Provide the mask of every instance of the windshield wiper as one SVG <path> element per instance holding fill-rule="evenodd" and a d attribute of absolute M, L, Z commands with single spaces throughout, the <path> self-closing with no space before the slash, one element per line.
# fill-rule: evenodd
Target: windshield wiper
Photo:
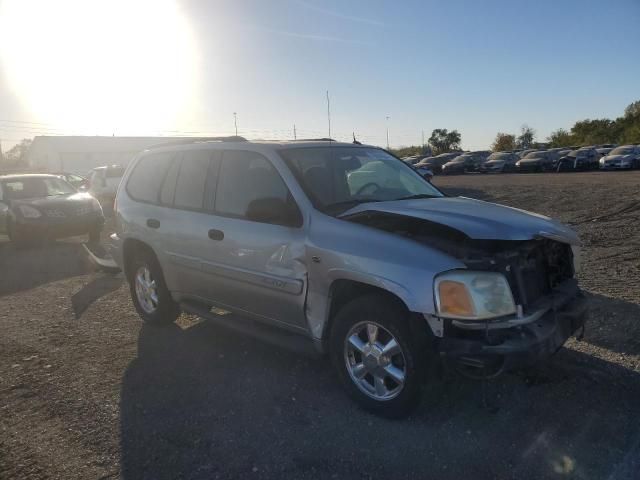
<path fill-rule="evenodd" d="M 374 199 L 354 199 L 332 203 L 325 206 L 324 209 L 326 211 L 335 211 L 346 210 L 360 204 L 365 203 L 375 202 L 379 202 L 382 200 Z"/>
<path fill-rule="evenodd" d="M 394 199 L 394 201 L 403 200 L 421 199 L 432 198 L 437 198 L 439 197 L 434 195 L 428 194 L 413 194 L 415 195 L 411 195 Z"/>

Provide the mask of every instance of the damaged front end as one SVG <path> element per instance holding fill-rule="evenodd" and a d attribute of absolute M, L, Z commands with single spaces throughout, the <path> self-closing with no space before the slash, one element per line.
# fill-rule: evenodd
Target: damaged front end
<path fill-rule="evenodd" d="M 468 269 L 442 273 L 453 300 L 454 306 L 442 305 L 438 276 L 434 285 L 435 315 L 424 314 L 435 337 L 436 348 L 441 357 L 463 374 L 478 378 L 495 376 L 505 371 L 529 366 L 555 353 L 573 333 L 583 328 L 587 310 L 586 301 L 575 278 L 577 248 L 558 237 L 540 230 L 528 239 L 510 240 L 475 239 L 458 229 L 434 221 L 382 211 L 364 211 L 349 216 L 348 220 L 409 238 L 446 253 L 462 262 Z M 471 277 L 477 272 L 477 279 L 471 279 L 490 292 L 490 296 L 474 298 L 474 291 L 464 289 L 464 281 L 456 279 L 460 271 Z"/>

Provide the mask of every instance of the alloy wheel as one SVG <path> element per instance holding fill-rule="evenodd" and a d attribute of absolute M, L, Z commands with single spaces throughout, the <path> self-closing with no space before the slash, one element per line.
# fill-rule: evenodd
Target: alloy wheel
<path fill-rule="evenodd" d="M 156 282 L 147 266 L 141 266 L 137 271 L 135 275 L 135 289 L 138 302 L 143 310 L 148 314 L 152 314 L 157 310 L 158 304 L 158 295 Z"/>
<path fill-rule="evenodd" d="M 375 400 L 382 401 L 390 400 L 399 395 L 404 386 L 407 372 L 404 354 L 400 345 L 394 336 L 384 327 L 374 322 L 368 321 L 358 323 L 352 327 L 346 337 L 344 345 L 344 358 L 347 370 L 354 384 L 364 393 Z"/>

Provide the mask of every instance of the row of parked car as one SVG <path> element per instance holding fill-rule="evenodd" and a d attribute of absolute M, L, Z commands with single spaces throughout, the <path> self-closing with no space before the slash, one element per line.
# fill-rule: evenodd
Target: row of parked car
<path fill-rule="evenodd" d="M 640 144 L 619 146 L 608 144 L 604 145 L 545 149 L 532 149 L 517 151 L 507 151 L 499 152 L 483 151 L 463 152 L 459 151 L 444 153 L 433 157 L 429 156 L 415 156 L 402 159 L 425 174 L 458 174 L 470 172 L 495 173 L 522 172 L 542 172 L 553 171 L 557 172 L 595 170 L 619 170 L 640 168 Z"/>

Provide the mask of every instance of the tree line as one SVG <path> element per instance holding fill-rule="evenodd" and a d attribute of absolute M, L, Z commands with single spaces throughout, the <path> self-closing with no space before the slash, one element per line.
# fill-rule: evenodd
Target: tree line
<path fill-rule="evenodd" d="M 625 108 L 623 116 L 613 119 L 587 119 L 578 121 L 568 130 L 561 128 L 554 131 L 548 136 L 544 144 L 536 141 L 536 131 L 526 124 L 522 126 L 519 134 L 498 132 L 491 146 L 491 151 L 507 151 L 543 147 L 562 147 L 604 144 L 617 144 L 621 145 L 640 143 L 640 100 L 632 103 Z M 460 150 L 461 134 L 456 130 L 434 129 L 427 144 L 423 146 L 410 146 L 390 150 L 398 157 L 425 154 L 437 154 Z"/>

